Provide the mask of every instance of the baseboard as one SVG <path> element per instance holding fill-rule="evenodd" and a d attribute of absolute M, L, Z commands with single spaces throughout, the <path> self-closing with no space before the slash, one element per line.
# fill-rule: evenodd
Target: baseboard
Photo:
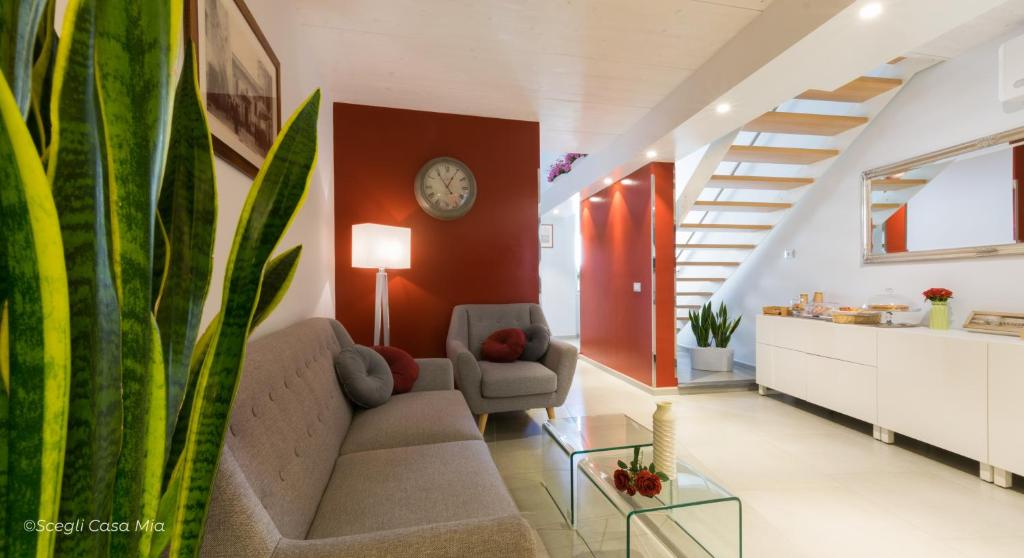
<path fill-rule="evenodd" d="M 664 387 L 657 388 L 645 384 L 616 370 L 605 365 L 584 355 L 580 354 L 578 358 L 618 379 L 623 381 L 652 395 L 678 395 L 678 386 Z"/>

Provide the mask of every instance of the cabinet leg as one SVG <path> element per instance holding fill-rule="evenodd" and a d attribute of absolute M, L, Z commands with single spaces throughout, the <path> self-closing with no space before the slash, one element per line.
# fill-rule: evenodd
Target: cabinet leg
<path fill-rule="evenodd" d="M 983 481 L 988 482 L 993 482 L 994 478 L 994 469 L 991 465 L 983 463 L 979 463 L 979 476 Z"/>
<path fill-rule="evenodd" d="M 895 441 L 895 433 L 892 431 L 881 427 L 877 425 L 873 425 L 873 436 L 875 439 L 887 444 L 893 444 Z"/>
<path fill-rule="evenodd" d="M 762 396 L 766 396 L 769 392 L 769 388 L 764 385 L 760 384 L 758 384 L 758 394 Z"/>
<path fill-rule="evenodd" d="M 993 481 L 995 485 L 1004 488 L 1011 488 L 1012 484 L 1013 476 L 1011 472 L 1004 469 L 993 467 Z"/>

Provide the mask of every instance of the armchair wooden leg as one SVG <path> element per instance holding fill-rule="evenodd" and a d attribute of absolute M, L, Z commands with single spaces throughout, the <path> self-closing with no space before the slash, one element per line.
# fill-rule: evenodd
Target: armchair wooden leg
<path fill-rule="evenodd" d="M 483 413 L 478 416 L 477 423 L 480 433 L 483 434 L 485 430 L 489 414 Z"/>
<path fill-rule="evenodd" d="M 546 408 L 548 419 L 551 420 L 555 420 L 556 418 L 555 411 L 553 407 L 548 407 Z"/>

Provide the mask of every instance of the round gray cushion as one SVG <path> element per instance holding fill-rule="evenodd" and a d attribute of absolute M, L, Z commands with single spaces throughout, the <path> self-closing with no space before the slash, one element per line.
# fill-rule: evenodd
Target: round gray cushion
<path fill-rule="evenodd" d="M 523 329 L 527 339 L 526 344 L 519 360 L 528 361 L 538 361 L 545 355 L 548 349 L 550 341 L 550 332 L 547 327 L 539 324 L 533 324 Z"/>
<path fill-rule="evenodd" d="M 371 348 L 359 345 L 355 345 L 341 350 L 334 360 L 335 370 L 340 384 L 347 397 L 355 404 L 365 408 L 370 408 L 378 406 L 388 401 L 392 393 L 394 380 L 388 364 L 382 356 Z"/>

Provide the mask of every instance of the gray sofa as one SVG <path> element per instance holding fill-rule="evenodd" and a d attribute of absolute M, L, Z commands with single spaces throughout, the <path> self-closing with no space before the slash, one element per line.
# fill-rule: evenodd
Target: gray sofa
<path fill-rule="evenodd" d="M 535 324 L 548 325 L 540 306 L 529 303 L 511 304 L 488 304 L 458 305 L 453 310 L 447 341 L 447 355 L 453 363 L 457 387 L 463 394 L 472 412 L 478 416 L 478 429 L 483 433 L 490 413 L 545 408 L 550 419 L 555 419 L 554 408 L 563 404 L 570 389 L 577 363 L 578 349 L 563 341 L 552 339 L 547 352 L 539 362 L 518 361 L 509 363 L 481 361 L 481 344 L 491 333 L 504 328 L 523 328 Z"/>
<path fill-rule="evenodd" d="M 453 389 L 452 367 L 447 359 L 420 359 L 421 374 L 411 393 L 396 395 L 382 406 L 367 410 L 355 410 L 342 393 L 333 368 L 333 356 L 354 342 L 340 324 L 330 319 L 310 319 L 250 343 L 212 495 L 202 550 L 206 557 L 453 557 L 472 556 L 533 557 L 537 551 L 533 531 L 518 512 L 473 421 L 462 395 Z"/>

